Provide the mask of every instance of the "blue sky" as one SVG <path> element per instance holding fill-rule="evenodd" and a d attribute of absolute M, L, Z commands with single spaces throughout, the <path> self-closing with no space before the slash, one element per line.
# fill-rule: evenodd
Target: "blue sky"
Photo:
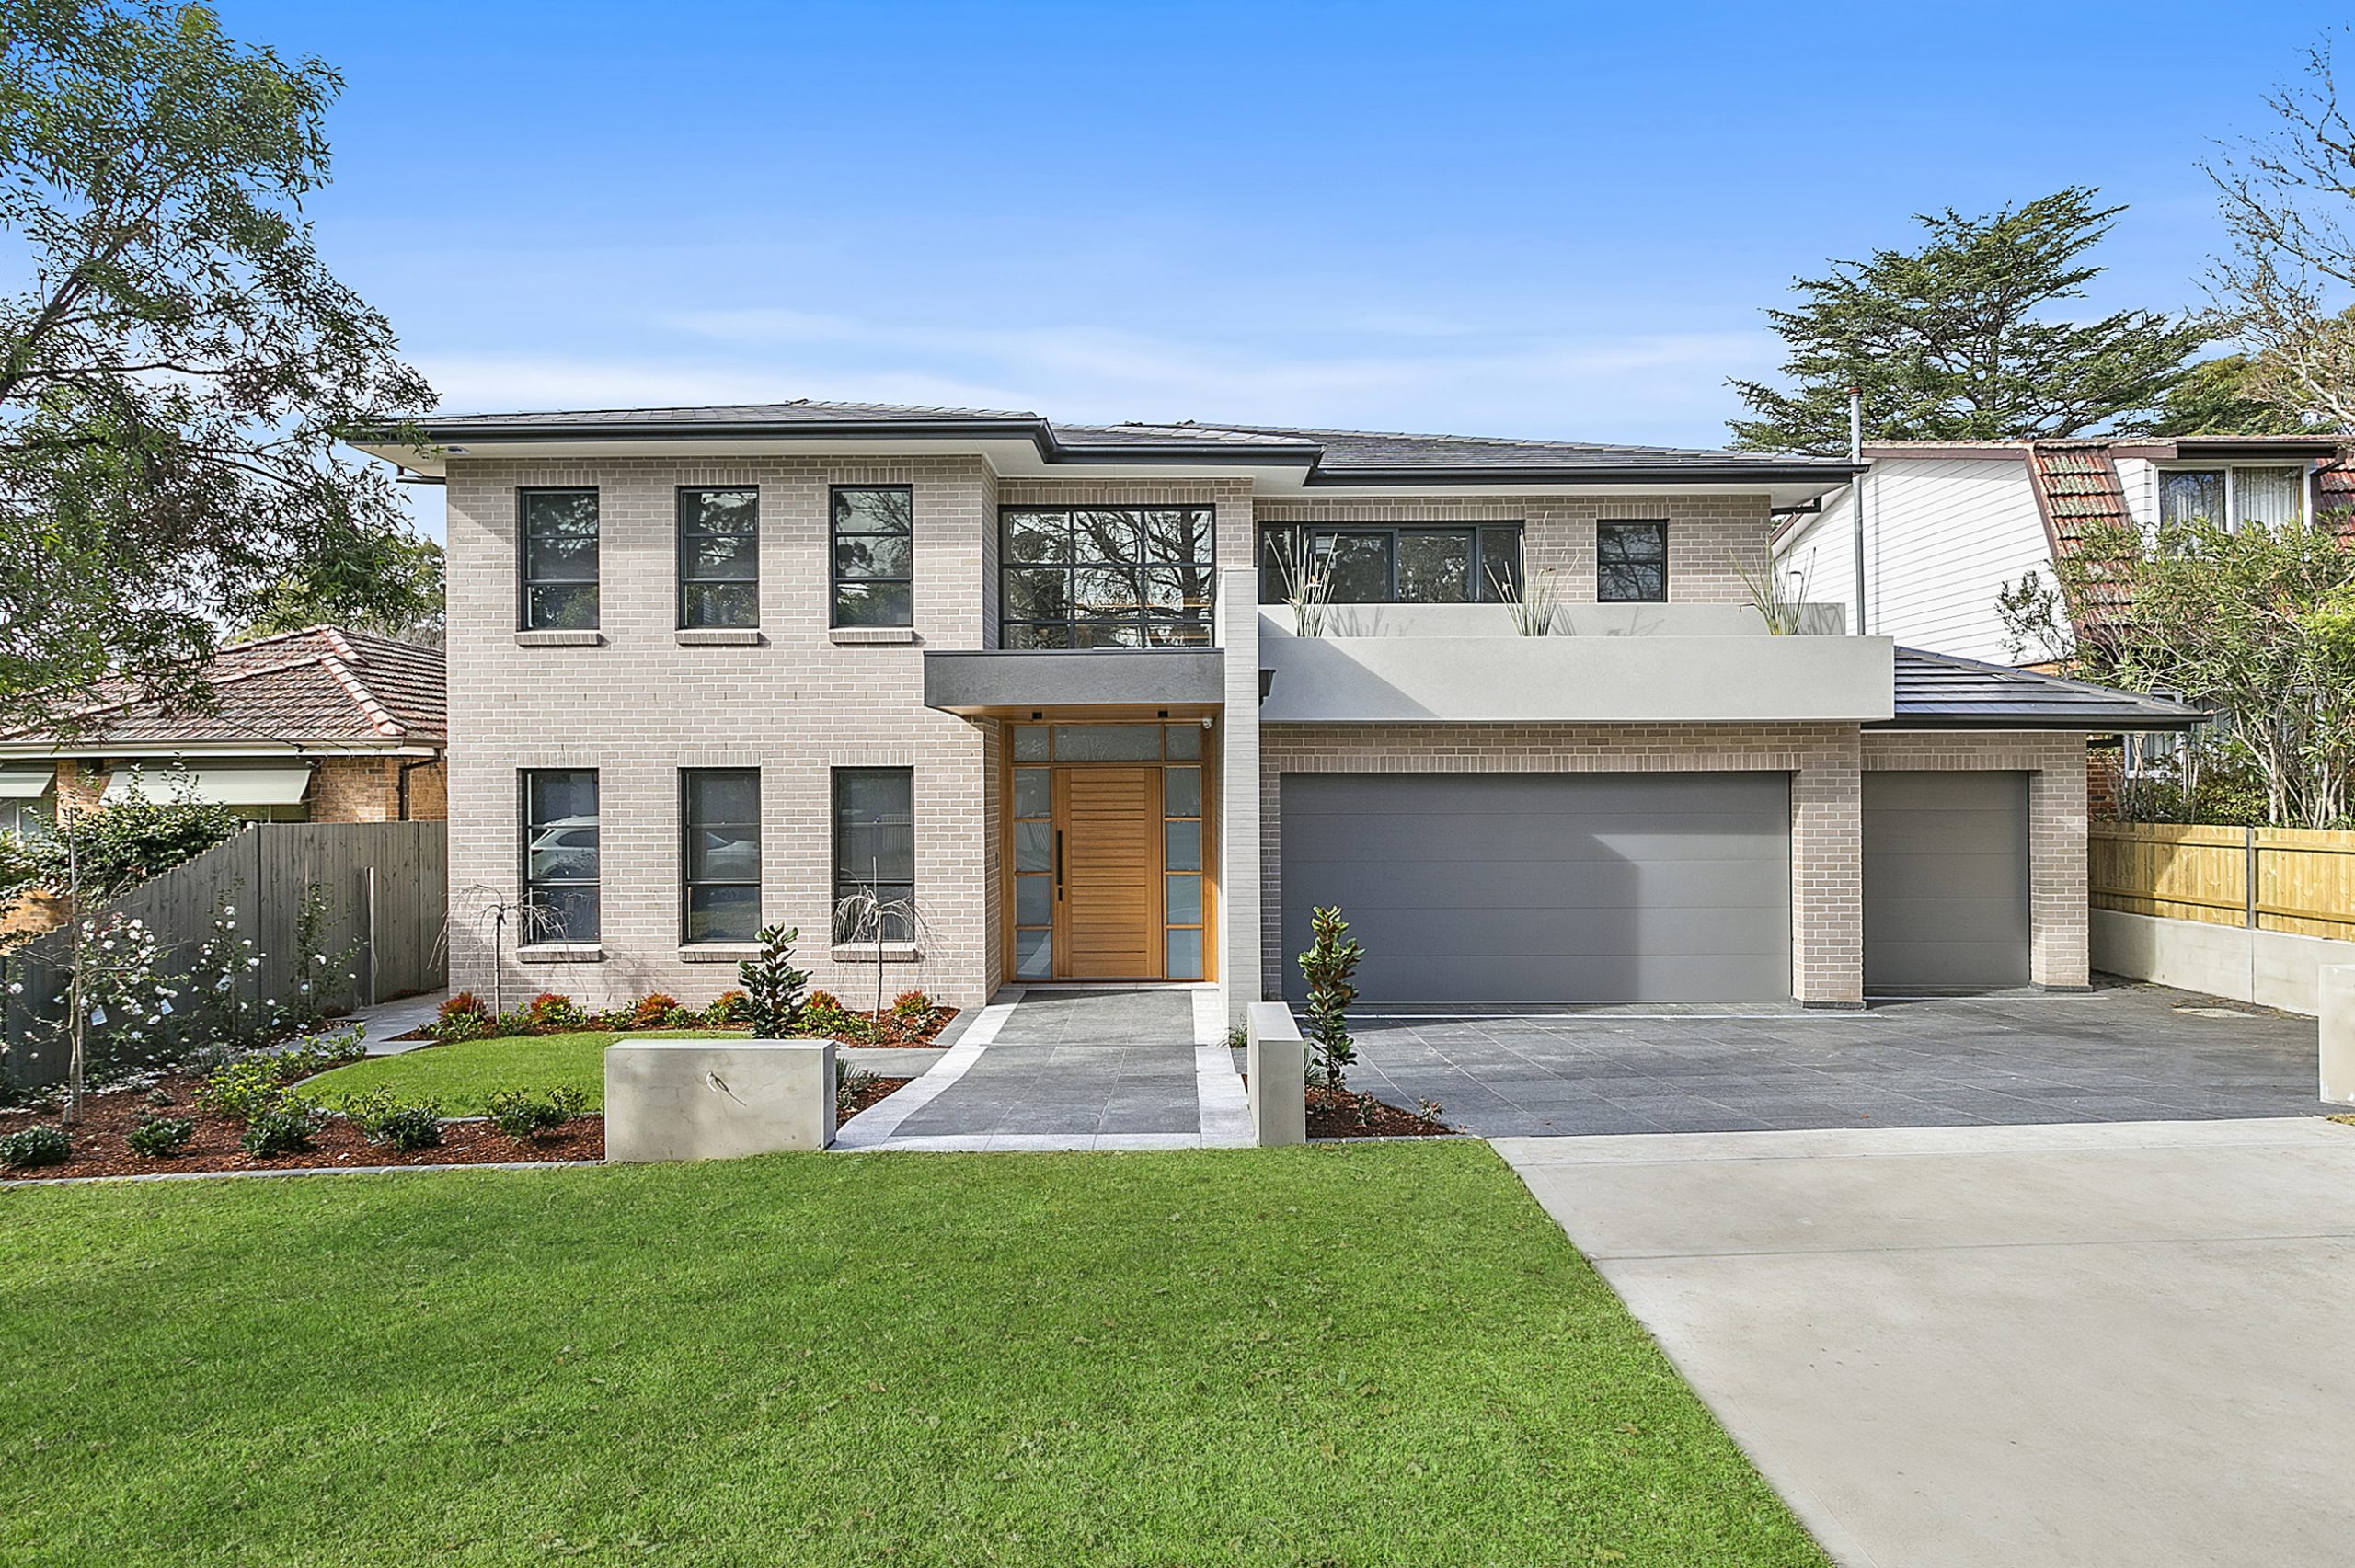
<path fill-rule="evenodd" d="M 1976 212 L 2083 181 L 2128 204 L 2094 308 L 2190 306 L 2219 230 L 2199 161 L 2215 140 L 2264 128 L 2262 97 L 2345 12 L 2319 5 L 1752 6 L 838 4 L 834 5 L 407 5 L 397 9 L 223 0 L 233 33 L 337 63 L 350 85 L 329 124 L 338 180 L 312 207 L 330 264 L 389 315 L 451 411 L 833 397 L 1032 409 L 1069 420 L 1218 419 L 1716 445 L 1736 404 L 1724 381 L 1776 362 L 1759 312 L 1826 259 L 1909 240 L 1910 212 L 1947 205 Z"/>

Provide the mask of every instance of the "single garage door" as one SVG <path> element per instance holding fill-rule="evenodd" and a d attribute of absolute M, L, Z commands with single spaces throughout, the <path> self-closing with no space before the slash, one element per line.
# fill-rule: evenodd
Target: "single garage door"
<path fill-rule="evenodd" d="M 1862 783 L 1863 904 L 1866 989 L 1885 995 L 2024 986 L 2029 979 L 2028 775 L 2014 772 L 1866 772 Z"/>
<path fill-rule="evenodd" d="M 1296 1001 L 1305 994 L 1295 956 L 1308 946 L 1313 906 L 1339 904 L 1366 951 L 1358 981 L 1368 1002 L 1516 1003 L 1771 1000 L 1791 995 L 1789 775 L 1773 773 L 1637 774 L 1285 774 L 1281 781 L 1281 885 L 1286 994 Z"/>

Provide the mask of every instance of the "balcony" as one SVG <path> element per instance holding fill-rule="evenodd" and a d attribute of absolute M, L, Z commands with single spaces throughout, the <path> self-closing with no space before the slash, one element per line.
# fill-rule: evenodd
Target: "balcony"
<path fill-rule="evenodd" d="M 1259 717 L 1267 723 L 1560 722 L 1872 722 L 1893 713 L 1894 648 L 1891 638 L 1844 636 L 1840 605 L 1805 605 L 1799 635 L 1773 635 L 1750 606 L 1714 604 L 1573 604 L 1557 611 L 1552 635 L 1521 635 L 1506 605 L 1347 605 L 1328 607 L 1320 636 L 1297 636 L 1287 606 L 1260 607 L 1258 657 L 1266 692 Z"/>

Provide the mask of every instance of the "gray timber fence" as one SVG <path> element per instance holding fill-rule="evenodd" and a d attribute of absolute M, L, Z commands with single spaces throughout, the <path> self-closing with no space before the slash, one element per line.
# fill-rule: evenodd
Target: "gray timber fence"
<path fill-rule="evenodd" d="M 239 938 L 250 938 L 263 964 L 252 976 L 248 994 L 258 1000 L 287 997 L 297 984 L 296 921 L 307 889 L 317 887 L 327 899 L 318 949 L 334 955 L 351 949 L 354 962 L 335 976 L 331 1003 L 346 1008 L 441 989 L 446 980 L 447 824 L 432 821 L 320 824 L 257 823 L 222 844 L 129 890 L 93 913 L 143 920 L 164 949 L 159 973 L 185 976 L 224 902 L 236 907 Z M 53 1000 L 67 989 L 73 958 L 71 931 L 60 928 L 0 956 L 0 1035 L 6 1036 L 0 1077 L 22 1089 L 55 1083 L 66 1074 L 65 1052 L 58 1029 L 65 1010 Z M 92 1061 L 110 1054 L 93 1045 Z"/>

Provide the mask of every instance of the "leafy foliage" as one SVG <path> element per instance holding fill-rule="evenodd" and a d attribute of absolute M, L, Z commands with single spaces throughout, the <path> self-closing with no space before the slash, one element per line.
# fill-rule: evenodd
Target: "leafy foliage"
<path fill-rule="evenodd" d="M 71 1139 L 62 1127 L 35 1124 L 0 1138 L 0 1168 L 29 1168 L 63 1164 L 71 1157 Z"/>
<path fill-rule="evenodd" d="M 27 255 L 15 292 L 0 296 L 0 720 L 70 728 L 84 695 L 101 677 L 117 676 L 143 692 L 204 704 L 201 669 L 221 625 L 253 619 L 277 586 L 323 549 L 402 532 L 407 514 L 387 475 L 338 450 L 341 432 L 391 427 L 431 405 L 431 389 L 399 360 L 390 326 L 329 273 L 317 256 L 301 203 L 328 178 L 323 117 L 342 82 L 327 64 L 236 43 L 206 7 L 159 0 L 0 0 L 0 223 Z"/>
<path fill-rule="evenodd" d="M 372 1140 L 406 1152 L 437 1146 L 442 1141 L 442 1125 L 439 1104 L 431 1099 L 406 1101 L 388 1084 L 362 1093 L 346 1096 L 339 1108 Z"/>
<path fill-rule="evenodd" d="M 236 836 L 246 825 L 232 810 L 179 795 L 150 794 L 144 782 L 113 802 L 72 813 L 63 830 L 20 841 L 15 852 L 18 880 L 10 893 L 28 886 L 63 894 L 68 884 L 68 831 L 85 904 L 108 899 Z M 168 775 L 155 781 L 158 792 L 169 790 Z"/>
<path fill-rule="evenodd" d="M 309 1150 L 323 1120 L 319 1109 L 306 1101 L 292 1096 L 251 1117 L 240 1139 L 240 1149 L 256 1157 L 270 1157 Z"/>
<path fill-rule="evenodd" d="M 402 532 L 350 530 L 323 543 L 271 589 L 262 609 L 238 634 L 243 640 L 327 624 L 438 648 L 443 641 L 445 559 L 442 547 L 431 540 Z"/>
<path fill-rule="evenodd" d="M 1347 1028 L 1346 1011 L 1358 993 L 1352 979 L 1363 954 L 1361 943 L 1347 937 L 1348 924 L 1338 908 L 1316 907 L 1312 912 L 1312 945 L 1298 960 L 1308 984 L 1307 1040 L 1314 1056 L 1309 1071 L 1312 1081 L 1335 1093 L 1345 1089 L 1347 1069 L 1355 1062 L 1354 1042 Z"/>
<path fill-rule="evenodd" d="M 1824 276 L 1796 280 L 1801 304 L 1765 313 L 1789 349 L 1783 367 L 1788 390 L 1752 381 L 1730 382 L 1753 417 L 1730 422 L 1737 446 L 1838 455 L 1848 449 L 1848 388 L 1862 388 L 1867 440 L 1977 440 L 2068 436 L 2150 410 L 2183 378 L 2185 361 L 2207 338 L 2207 329 L 2146 310 L 2120 311 L 2088 323 L 2048 318 L 2051 306 L 2080 298 L 2103 269 L 2085 256 L 2112 228 L 2122 207 L 2098 207 L 2092 188 L 2075 187 L 1990 215 L 1916 214 L 1928 239 L 1918 250 L 1878 250 L 1863 261 L 1835 261 Z"/>
<path fill-rule="evenodd" d="M 2266 822 L 2281 826 L 2331 827 L 2349 816 L 2350 774 L 2355 773 L 2355 546 L 2325 523 L 2234 527 L 2205 519 L 2164 528 L 2151 540 L 2121 528 L 2093 533 L 2054 567 L 2068 603 L 2122 603 L 2101 617 L 2098 632 L 2073 648 L 2074 671 L 2134 690 L 2174 692 L 2220 713 L 2222 733 L 2202 743 L 2226 763 L 2245 763 L 2263 784 Z M 2184 781 L 2196 800 L 2198 782 Z"/>
<path fill-rule="evenodd" d="M 133 1152 L 144 1158 L 168 1158 L 180 1152 L 193 1138 L 195 1127 L 194 1119 L 183 1116 L 151 1116 L 143 1120 L 126 1135 L 126 1142 Z"/>
<path fill-rule="evenodd" d="M 513 1087 L 492 1095 L 485 1106 L 486 1115 L 505 1135 L 521 1139 L 561 1127 L 583 1113 L 588 1104 L 586 1096 L 575 1088 L 561 1088 L 539 1093 Z"/>
<path fill-rule="evenodd" d="M 2300 434 L 2311 429 L 2296 412 L 2269 400 L 2256 361 L 2246 354 L 2232 353 L 2198 361 L 2163 399 L 2154 418 L 2128 427 L 2164 436 Z"/>
<path fill-rule="evenodd" d="M 496 1023 L 488 1005 L 472 991 L 459 991 L 441 1003 L 434 1020 L 426 1030 L 435 1040 L 442 1042 L 484 1038 L 492 1036 Z"/>
<path fill-rule="evenodd" d="M 754 1038 L 774 1039 L 790 1037 L 798 1029 L 804 1006 L 803 990 L 810 976 L 794 965 L 794 944 L 798 940 L 798 929 L 772 925 L 758 932 L 761 954 L 740 964 L 739 976 L 749 1012 L 749 1022 Z"/>

